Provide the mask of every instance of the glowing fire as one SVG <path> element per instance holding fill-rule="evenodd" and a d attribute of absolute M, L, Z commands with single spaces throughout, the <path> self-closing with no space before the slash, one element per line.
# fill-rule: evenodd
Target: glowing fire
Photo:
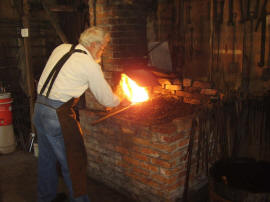
<path fill-rule="evenodd" d="M 136 84 L 136 82 L 131 79 L 125 74 L 121 74 L 121 77 L 120 84 L 124 92 L 127 99 L 133 103 L 143 102 L 148 100 L 149 98 L 147 90 L 143 87 L 140 87 L 140 86 Z"/>

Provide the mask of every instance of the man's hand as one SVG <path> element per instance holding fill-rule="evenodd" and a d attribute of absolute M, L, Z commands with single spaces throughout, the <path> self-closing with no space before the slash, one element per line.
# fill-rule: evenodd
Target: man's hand
<path fill-rule="evenodd" d="M 112 107 L 106 107 L 106 109 L 104 109 L 108 112 L 112 110 L 114 108 Z"/>
<path fill-rule="evenodd" d="M 121 100 L 120 104 L 116 107 L 117 108 L 122 107 L 126 107 L 130 105 L 132 103 L 128 100 L 126 99 L 122 99 L 124 100 Z M 104 109 L 108 112 L 112 111 L 114 109 L 116 108 L 115 107 L 107 107 Z"/>

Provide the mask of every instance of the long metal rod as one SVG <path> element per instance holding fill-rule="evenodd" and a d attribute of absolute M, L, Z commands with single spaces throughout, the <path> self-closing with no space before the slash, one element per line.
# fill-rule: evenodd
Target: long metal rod
<path fill-rule="evenodd" d="M 135 105 L 136 104 L 132 104 L 130 105 L 129 105 L 113 112 L 109 113 L 103 117 L 97 120 L 92 122 L 91 125 L 94 125 L 101 122 L 106 119 L 108 119 L 108 118 L 117 114 L 126 110 Z"/>

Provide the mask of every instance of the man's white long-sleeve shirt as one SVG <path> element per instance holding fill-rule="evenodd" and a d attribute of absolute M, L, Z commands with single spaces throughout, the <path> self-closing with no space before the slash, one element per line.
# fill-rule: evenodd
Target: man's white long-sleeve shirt
<path fill-rule="evenodd" d="M 50 93 L 49 98 L 55 100 L 59 100 L 63 102 L 66 102 L 72 98 L 78 98 L 84 93 L 87 88 L 89 88 L 99 103 L 107 107 L 113 107 L 119 105 L 119 98 L 115 95 L 113 93 L 111 88 L 105 79 L 103 73 L 99 64 L 95 62 L 92 56 L 84 46 L 78 44 L 75 48 L 85 51 L 87 54 L 75 52 L 70 57 L 63 66 L 60 71 L 54 83 Z M 52 69 L 62 56 L 70 50 L 72 44 L 63 44 L 57 47 L 56 47 L 49 58 L 40 78 L 37 90 L 39 94 L 43 85 Z M 47 87 L 42 95 L 46 95 Z"/>

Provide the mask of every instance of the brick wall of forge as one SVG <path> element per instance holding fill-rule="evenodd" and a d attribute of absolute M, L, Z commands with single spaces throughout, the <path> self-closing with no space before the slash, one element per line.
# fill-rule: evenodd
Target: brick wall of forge
<path fill-rule="evenodd" d="M 95 10 L 90 3 L 90 15 L 91 25 L 95 24 L 104 28 L 111 33 L 111 40 L 103 55 L 102 62 L 103 71 L 106 78 L 110 83 L 112 86 L 113 84 L 112 78 L 115 72 L 120 72 L 126 67 L 142 65 L 148 63 L 145 57 L 147 52 L 146 31 L 146 12 L 145 3 L 148 1 L 134 1 L 116 0 L 112 1 L 102 0 L 97 0 L 95 6 Z"/>
<path fill-rule="evenodd" d="M 183 192 L 186 169 L 186 156 L 190 132 L 191 122 L 192 117 L 187 117 L 176 119 L 171 123 L 158 126 L 152 126 L 146 127 L 112 118 L 105 121 L 101 125 L 91 126 L 91 122 L 99 118 L 96 114 L 88 109 L 103 109 L 94 100 L 90 91 L 86 91 L 86 109 L 80 111 L 80 119 L 82 128 L 85 135 L 85 144 L 87 149 L 88 159 L 88 175 L 100 181 L 102 181 L 113 188 L 130 195 L 141 201 L 172 201 L 181 196 Z M 114 1 L 96 0 L 96 24 L 104 27 L 111 33 L 112 39 L 104 54 L 102 64 L 103 69 L 106 79 L 113 85 L 113 77 L 115 72 L 121 72 L 126 66 L 134 66 L 146 63 L 145 57 L 146 49 L 146 24 L 142 5 L 123 3 L 129 1 L 119 0 Z M 210 84 L 189 79 L 180 80 L 159 78 L 160 85 L 153 88 L 152 92 L 158 95 L 171 95 L 183 100 L 183 102 L 191 104 L 202 104 L 208 101 L 211 96 L 218 96 L 217 91 L 211 88 Z M 191 174 L 191 187 L 199 182 L 195 175 L 194 162 Z M 91 19 L 94 20 L 92 6 L 90 10 Z"/>
<path fill-rule="evenodd" d="M 188 116 L 174 119 L 171 123 L 159 125 L 142 126 L 133 122 L 129 122 L 113 117 L 92 127 L 91 122 L 101 117 L 91 109 L 103 109 L 97 102 L 93 102 L 93 98 L 90 92 L 86 92 L 86 109 L 80 111 L 81 126 L 85 135 L 85 143 L 88 155 L 88 175 L 113 187 L 122 192 L 126 193 L 141 201 L 173 201 L 182 196 L 184 186 L 186 170 L 186 158 L 191 128 L 191 121 L 195 114 Z M 182 80 L 165 78 L 158 78 L 159 85 L 152 88 L 152 94 L 160 96 L 164 95 L 169 96 L 173 96 L 177 99 L 181 99 L 185 103 L 199 105 L 207 104 L 212 99 L 218 99 L 222 98 L 222 94 L 215 90 L 210 83 L 200 81 L 196 81 L 186 78 Z M 204 176 L 202 173 L 195 174 L 195 155 L 192 163 L 190 187 L 196 186 Z M 197 133 L 196 131 L 194 150 L 194 154 L 196 153 Z"/>
<path fill-rule="evenodd" d="M 97 125 L 92 126 L 91 122 L 100 118 L 98 114 L 90 110 L 97 109 L 98 104 L 94 102 L 90 92 L 86 93 L 86 109 L 80 111 L 80 118 L 83 131 L 85 135 L 85 140 L 88 156 L 88 172 L 90 176 L 109 185 L 142 201 L 173 201 L 182 196 L 184 186 L 186 170 L 186 158 L 191 128 L 191 121 L 194 115 L 174 119 L 171 123 L 160 125 L 142 126 L 133 122 L 129 122 L 113 117 Z M 219 99 L 223 95 L 213 88 L 210 83 L 200 81 L 196 81 L 186 78 L 182 80 L 165 78 L 158 78 L 159 85 L 152 88 L 152 94 L 159 95 L 173 96 L 177 99 L 181 99 L 184 103 L 200 105 L 209 103 L 211 99 Z M 204 176 L 200 173 L 195 174 L 195 156 L 192 162 L 190 188 L 199 183 Z M 194 154 L 196 153 L 197 131 L 195 137 Z"/>
<path fill-rule="evenodd" d="M 185 117 L 175 119 L 170 123 L 152 126 L 144 126 L 113 117 L 104 121 L 100 124 L 93 126 L 90 123 L 100 117 L 95 113 L 89 110 L 80 110 L 80 118 L 85 140 L 85 144 L 88 156 L 88 172 L 89 176 L 103 182 L 109 186 L 140 201 L 173 201 L 182 196 L 185 181 L 186 167 L 186 158 L 191 128 L 192 115 Z M 195 174 L 196 166 L 195 155 L 193 155 L 191 168 L 190 187 L 197 185 L 204 176 Z M 194 154 L 196 154 L 197 132 L 195 132 Z"/>

